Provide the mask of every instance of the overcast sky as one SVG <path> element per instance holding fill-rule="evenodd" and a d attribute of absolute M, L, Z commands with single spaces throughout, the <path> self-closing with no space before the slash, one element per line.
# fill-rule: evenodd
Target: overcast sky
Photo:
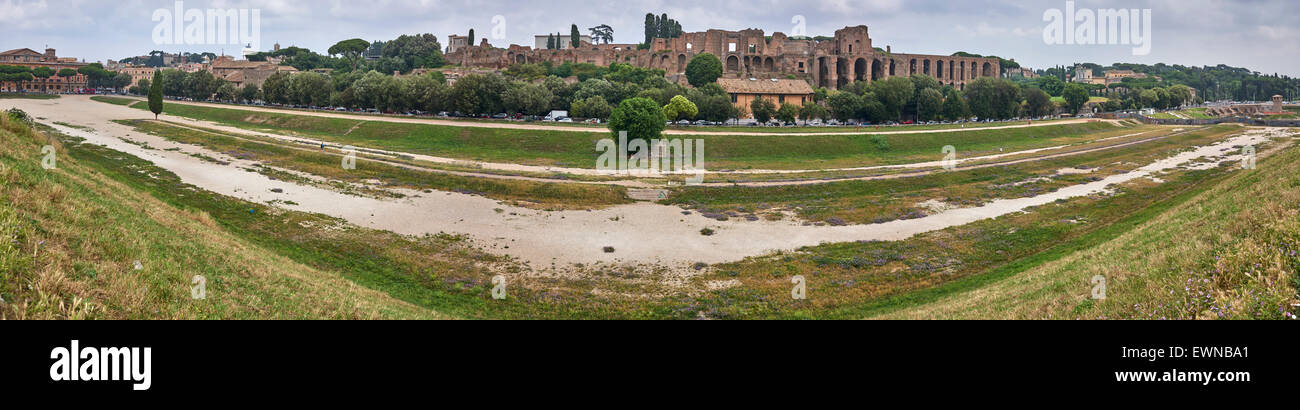
<path fill-rule="evenodd" d="M 892 46 L 894 52 L 947 55 L 959 51 L 1013 58 L 1026 67 L 1039 68 L 1083 62 L 1109 63 L 1122 62 L 1203 65 L 1229 64 L 1262 72 L 1300 76 L 1300 0 L 1082 0 L 1074 2 L 1075 9 L 1151 9 L 1152 46 L 1149 55 L 1135 56 L 1130 45 L 1048 45 L 1044 40 L 1044 11 L 1066 9 L 1066 1 L 1004 0 L 747 0 L 547 1 L 417 0 L 185 0 L 184 9 L 241 8 L 261 9 L 261 49 L 269 49 L 275 43 L 305 47 L 322 52 L 339 39 L 358 37 L 368 40 L 388 40 L 400 34 L 434 33 L 445 46 L 447 34 L 463 34 L 470 28 L 497 46 L 532 45 L 532 35 L 568 31 L 574 22 L 583 30 L 604 23 L 615 29 L 615 42 L 633 43 L 642 41 L 644 14 L 667 13 L 689 32 L 713 28 L 733 30 L 757 28 L 768 32 L 797 33 L 796 18 L 801 16 L 807 35 L 830 35 L 843 26 L 867 25 L 876 47 Z M 54 47 L 60 56 L 96 61 L 145 54 L 151 50 L 224 52 L 237 56 L 241 45 L 155 45 L 154 10 L 175 8 L 173 0 L 0 0 L 0 49 Z M 506 34 L 504 39 L 492 39 L 494 27 Z M 494 16 L 504 16 L 504 25 L 494 24 Z"/>

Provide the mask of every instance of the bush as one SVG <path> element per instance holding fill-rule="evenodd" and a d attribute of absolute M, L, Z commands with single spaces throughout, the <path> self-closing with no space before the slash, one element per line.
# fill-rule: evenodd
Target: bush
<path fill-rule="evenodd" d="M 28 124 L 32 123 L 31 117 L 24 111 L 20 109 L 16 108 L 12 108 L 5 111 L 10 118 L 17 121 Z"/>
<path fill-rule="evenodd" d="M 609 121 L 609 128 L 616 139 L 621 131 L 626 131 L 629 139 L 642 139 L 646 140 L 657 138 L 666 126 L 667 119 L 662 109 L 655 101 L 645 98 L 638 97 L 623 100 L 616 109 L 612 111 Z"/>

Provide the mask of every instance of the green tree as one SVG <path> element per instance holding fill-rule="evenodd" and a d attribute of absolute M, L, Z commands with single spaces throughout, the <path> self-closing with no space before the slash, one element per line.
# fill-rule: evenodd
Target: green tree
<path fill-rule="evenodd" d="M 1073 114 L 1077 114 L 1080 110 L 1089 100 L 1089 96 L 1087 91 L 1081 84 L 1071 83 L 1066 85 L 1063 92 L 1063 96 L 1066 101 L 1068 110 Z"/>
<path fill-rule="evenodd" d="M 467 38 L 469 47 L 470 46 L 474 46 L 475 44 L 475 34 L 474 29 L 470 28 L 468 32 L 468 38 Z"/>
<path fill-rule="evenodd" d="M 769 100 L 760 97 L 756 97 L 750 104 L 750 112 L 754 119 L 760 123 L 766 123 L 775 115 L 776 107 L 774 103 Z"/>
<path fill-rule="evenodd" d="M 776 118 L 783 123 L 791 123 L 798 119 L 800 111 L 800 106 L 795 104 L 787 103 L 782 103 L 775 114 L 775 118 Z"/>
<path fill-rule="evenodd" d="M 554 35 L 548 33 L 548 39 L 546 49 L 551 50 L 555 49 L 555 39 Z"/>
<path fill-rule="evenodd" d="M 911 101 L 915 93 L 915 89 L 912 81 L 909 77 L 893 77 L 872 83 L 871 90 L 875 97 L 884 107 L 886 114 L 889 119 L 897 119 L 901 118 L 902 110 L 907 103 Z"/>
<path fill-rule="evenodd" d="M 943 107 L 943 115 L 946 120 L 951 121 L 958 121 L 969 117 L 969 111 L 964 98 L 959 90 L 954 89 L 950 89 L 945 97 Z"/>
<path fill-rule="evenodd" d="M 570 46 L 575 49 L 579 47 L 581 43 L 580 32 L 576 24 L 571 24 L 570 41 Z"/>
<path fill-rule="evenodd" d="M 571 111 L 571 115 L 584 118 L 608 119 L 613 109 L 603 97 L 599 96 L 594 96 L 583 100 L 579 100 L 572 103 Z"/>
<path fill-rule="evenodd" d="M 981 119 L 1008 119 L 1014 117 L 1020 106 L 1020 95 L 1018 86 L 1007 80 L 988 77 L 980 77 L 967 84 L 964 91 L 971 114 Z"/>
<path fill-rule="evenodd" d="M 155 119 L 158 120 L 158 115 L 162 113 L 163 109 L 163 81 L 154 81 L 150 87 L 148 95 L 148 105 L 151 112 L 155 114 Z"/>
<path fill-rule="evenodd" d="M 289 77 L 288 91 L 289 97 L 292 103 L 311 106 L 324 106 L 329 104 L 330 94 L 332 87 L 328 79 L 323 75 L 313 72 L 306 72 L 293 75 Z"/>
<path fill-rule="evenodd" d="M 1055 110 L 1055 106 L 1047 92 L 1037 88 L 1029 88 L 1024 91 L 1025 101 L 1025 111 L 1028 116 L 1033 117 L 1042 117 L 1050 114 Z"/>
<path fill-rule="evenodd" d="M 943 97 L 938 88 L 924 88 L 918 92 L 916 98 L 918 119 L 922 121 L 930 121 L 938 118 L 942 109 Z"/>
<path fill-rule="evenodd" d="M 644 28 L 645 26 L 644 44 L 649 45 L 653 42 L 654 38 L 656 38 L 658 30 L 657 21 L 657 17 L 652 13 L 647 13 L 645 17 L 645 21 Z"/>
<path fill-rule="evenodd" d="M 256 85 L 252 84 L 246 84 L 241 90 L 240 95 L 240 99 L 245 102 L 253 102 L 260 99 L 260 90 Z"/>
<path fill-rule="evenodd" d="M 1065 88 L 1065 84 L 1061 79 L 1054 76 L 1044 76 L 1036 81 L 1038 88 L 1042 90 L 1051 96 L 1062 96 Z"/>
<path fill-rule="evenodd" d="M 621 131 L 626 131 L 629 139 L 640 139 L 647 140 L 659 137 L 665 126 L 667 119 L 661 107 L 652 100 L 644 98 L 630 98 L 623 101 L 610 113 L 609 128 L 616 139 Z"/>
<path fill-rule="evenodd" d="M 1136 100 L 1139 104 L 1139 108 L 1154 108 L 1159 101 L 1159 97 L 1157 92 L 1151 89 L 1146 89 L 1139 92 Z"/>
<path fill-rule="evenodd" d="M 707 84 L 716 83 L 716 80 L 722 75 L 723 67 L 719 58 L 713 54 L 709 53 L 703 53 L 693 57 L 688 64 L 685 70 L 685 73 L 689 83 L 695 87 L 702 87 Z"/>
<path fill-rule="evenodd" d="M 554 96 L 548 89 L 540 85 L 530 84 L 513 87 L 507 90 L 503 96 L 503 101 L 505 109 L 509 112 L 522 113 L 528 115 L 544 115 L 549 109 Z"/>
<path fill-rule="evenodd" d="M 219 87 L 216 93 L 217 99 L 220 101 L 227 101 L 231 102 L 236 101 L 240 93 L 238 88 L 232 83 L 227 83 Z"/>
<path fill-rule="evenodd" d="M 270 103 L 283 104 L 289 103 L 289 74 L 281 72 L 270 75 L 262 84 L 262 90 L 265 100 Z"/>
<path fill-rule="evenodd" d="M 800 117 L 803 121 L 807 122 L 814 119 L 826 120 L 829 116 L 829 111 L 823 106 L 814 101 L 806 101 L 800 111 Z"/>
<path fill-rule="evenodd" d="M 111 86 L 116 89 L 122 89 L 127 87 L 131 85 L 132 78 L 130 74 L 124 73 L 120 73 L 112 77 Z"/>
<path fill-rule="evenodd" d="M 848 92 L 837 92 L 827 97 L 827 102 L 831 116 L 835 119 L 842 122 L 854 119 L 860 119 L 863 101 L 862 97 L 856 94 Z"/>
<path fill-rule="evenodd" d="M 589 28 L 592 37 L 594 42 L 602 42 L 609 45 L 613 40 L 614 29 L 606 24 L 602 24 L 595 27 Z"/>
<path fill-rule="evenodd" d="M 352 71 L 356 71 L 358 65 L 361 57 L 370 47 L 370 43 L 364 40 L 357 38 L 340 41 L 328 49 L 329 55 L 340 55 L 351 62 Z M 471 46 L 473 42 L 473 35 L 471 29 L 470 40 Z"/>
<path fill-rule="evenodd" d="M 720 88 L 715 83 L 708 86 L 687 91 L 687 99 L 696 104 L 698 111 L 696 118 L 717 122 L 725 122 L 735 116 L 736 107 L 732 103 L 729 96 L 721 92 Z M 719 88 L 716 90 L 711 88 Z"/>
<path fill-rule="evenodd" d="M 680 94 L 671 98 L 669 102 L 664 108 L 664 114 L 668 121 L 675 121 L 685 119 L 687 120 L 695 118 L 699 111 L 697 105 Z"/>

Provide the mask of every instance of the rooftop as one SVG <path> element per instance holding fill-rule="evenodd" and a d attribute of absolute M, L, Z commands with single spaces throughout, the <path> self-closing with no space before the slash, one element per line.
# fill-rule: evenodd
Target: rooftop
<path fill-rule="evenodd" d="M 813 89 L 806 81 L 795 79 L 731 79 L 721 78 L 716 81 L 727 93 L 746 94 L 791 94 L 800 95 L 813 94 Z"/>

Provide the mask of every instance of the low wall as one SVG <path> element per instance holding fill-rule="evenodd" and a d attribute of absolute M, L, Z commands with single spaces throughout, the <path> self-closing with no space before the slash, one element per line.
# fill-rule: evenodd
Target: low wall
<path fill-rule="evenodd" d="M 1212 119 L 1160 119 L 1137 115 L 1136 118 L 1146 124 L 1163 125 L 1186 125 L 1190 126 L 1211 125 L 1226 123 L 1238 123 L 1251 126 L 1286 127 L 1300 127 L 1300 119 L 1290 120 L 1270 120 L 1254 119 L 1242 117 L 1228 117 Z"/>

